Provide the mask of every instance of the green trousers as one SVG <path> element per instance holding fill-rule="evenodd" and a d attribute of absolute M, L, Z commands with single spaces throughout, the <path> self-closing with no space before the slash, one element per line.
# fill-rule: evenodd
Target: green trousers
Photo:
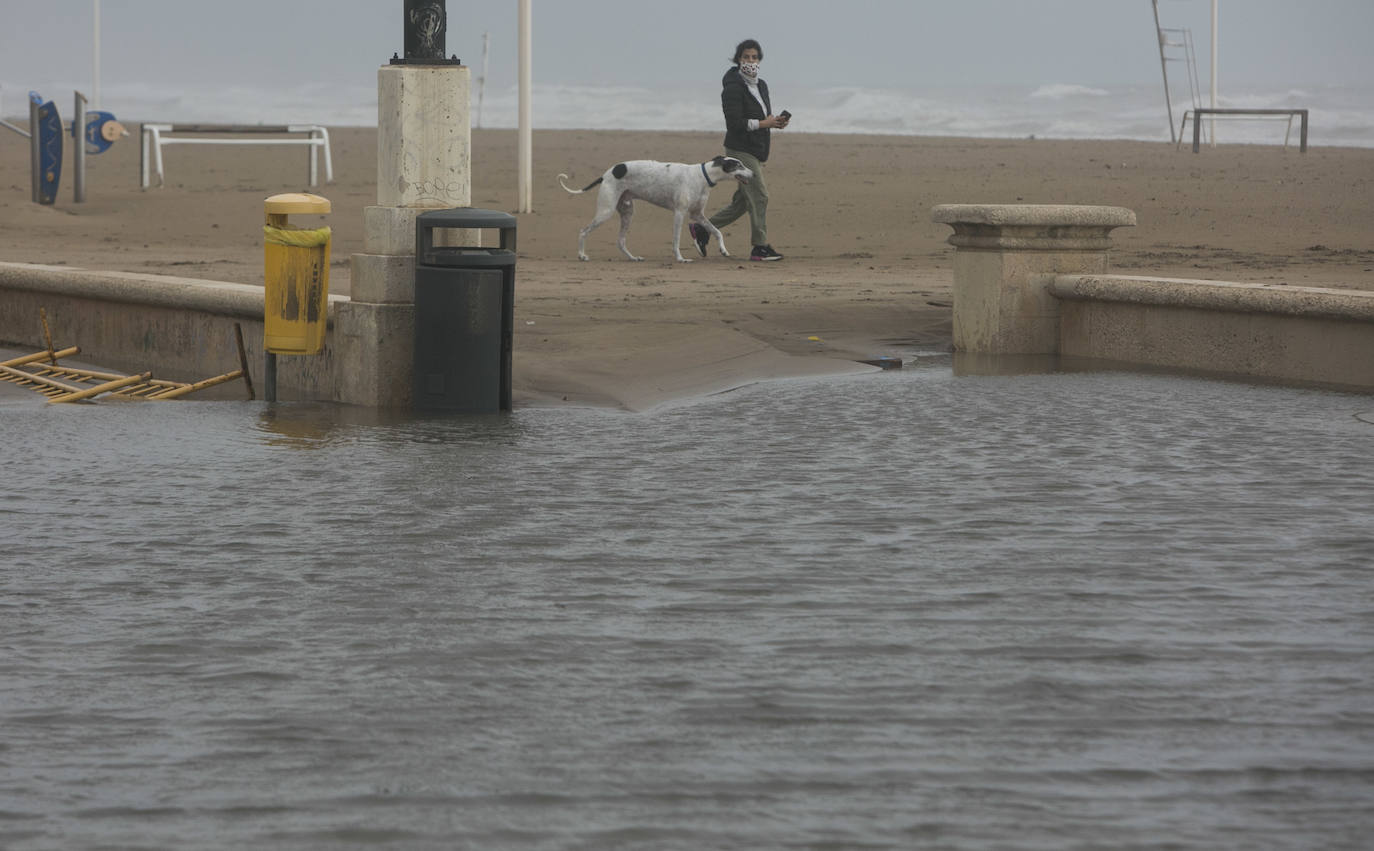
<path fill-rule="evenodd" d="M 726 226 L 748 213 L 751 226 L 751 244 L 757 246 L 768 245 L 766 218 L 768 199 L 768 194 L 764 177 L 764 164 L 748 153 L 726 149 L 726 155 L 738 159 L 753 172 L 754 178 L 747 184 L 739 183 L 729 204 L 711 216 L 709 221 L 718 229 Z"/>

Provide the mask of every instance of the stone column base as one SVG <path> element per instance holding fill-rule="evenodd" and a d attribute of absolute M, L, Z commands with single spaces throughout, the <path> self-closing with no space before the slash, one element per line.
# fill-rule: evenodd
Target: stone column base
<path fill-rule="evenodd" d="M 1106 271 L 1111 229 L 1135 225 L 1135 213 L 1120 207 L 1053 205 L 954 205 L 935 206 L 932 220 L 954 227 L 948 241 L 957 248 L 954 260 L 953 343 L 956 351 L 992 354 L 1052 354 L 1058 351 L 1059 312 L 1057 300 L 1048 290 L 1056 274 L 1101 274 Z"/>
<path fill-rule="evenodd" d="M 376 304 L 351 302 L 338 304 L 335 309 L 336 374 L 335 379 L 336 401 L 371 407 L 410 407 L 412 403 L 414 328 L 414 304 Z"/>

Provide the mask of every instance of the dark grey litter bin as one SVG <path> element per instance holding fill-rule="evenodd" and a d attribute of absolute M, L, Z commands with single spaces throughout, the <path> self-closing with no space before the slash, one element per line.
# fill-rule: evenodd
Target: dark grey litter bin
<path fill-rule="evenodd" d="M 416 409 L 482 413 L 510 410 L 516 229 L 516 218 L 504 212 L 467 208 L 423 212 L 416 218 L 415 328 L 413 404 Z M 435 244 L 455 241 L 457 237 L 437 238 L 436 233 L 452 229 L 471 231 L 500 230 L 499 248 Z M 485 234 L 482 239 L 459 240 L 469 242 L 490 242 Z"/>

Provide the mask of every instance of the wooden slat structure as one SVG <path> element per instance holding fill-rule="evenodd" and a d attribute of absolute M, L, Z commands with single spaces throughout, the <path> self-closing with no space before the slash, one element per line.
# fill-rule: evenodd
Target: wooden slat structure
<path fill-rule="evenodd" d="M 0 362 L 0 379 L 31 389 L 47 397 L 51 404 L 92 400 L 99 396 L 122 400 L 150 400 L 161 401 L 177 399 L 207 388 L 241 378 L 245 383 L 250 401 L 254 396 L 240 325 L 235 322 L 235 334 L 240 366 L 238 370 L 192 383 L 153 378 L 150 371 L 131 375 L 93 370 L 59 363 L 63 359 L 79 354 L 80 348 L 76 346 L 55 350 L 52 345 L 45 312 L 40 310 L 47 350 Z"/>

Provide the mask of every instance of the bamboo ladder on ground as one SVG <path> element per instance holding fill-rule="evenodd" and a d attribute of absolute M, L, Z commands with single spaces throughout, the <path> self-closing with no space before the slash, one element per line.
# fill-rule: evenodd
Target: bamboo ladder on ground
<path fill-rule="evenodd" d="M 100 371 L 60 364 L 60 359 L 71 357 L 81 352 L 78 346 L 54 350 L 45 311 L 39 309 L 47 350 L 0 362 L 0 379 L 34 390 L 47 397 L 50 403 L 64 403 L 90 400 L 105 393 L 114 399 L 166 401 L 176 399 L 213 386 L 242 378 L 246 384 L 249 400 L 254 396 L 240 325 L 235 323 L 235 334 L 240 366 L 238 370 L 192 383 L 153 378 L 151 371 L 130 375 Z"/>

